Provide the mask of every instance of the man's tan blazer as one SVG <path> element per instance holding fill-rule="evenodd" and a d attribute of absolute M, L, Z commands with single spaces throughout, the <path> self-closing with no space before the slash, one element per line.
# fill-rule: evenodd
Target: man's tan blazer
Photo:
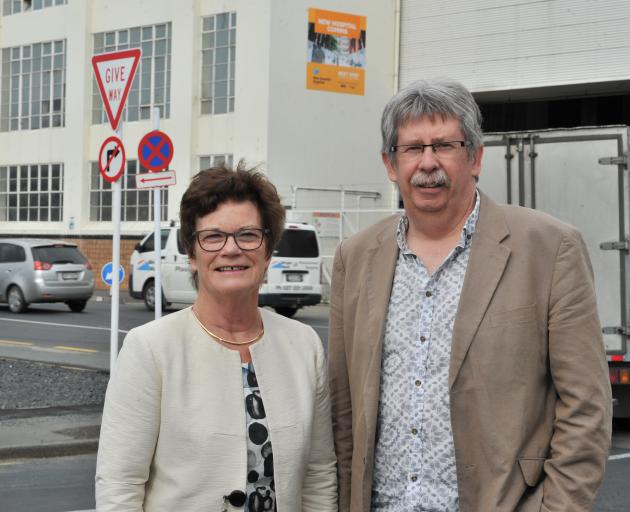
<path fill-rule="evenodd" d="M 575 229 L 547 215 L 521 207 L 499 206 L 482 193 L 480 210 L 454 327 L 449 375 L 450 404 L 461 512 L 538 511 L 590 511 L 603 474 L 611 436 L 611 394 L 596 304 L 591 266 L 582 238 Z M 391 217 L 344 241 L 337 250 L 334 264 L 329 343 L 329 369 L 335 443 L 338 459 L 340 512 L 366 512 L 370 509 L 383 335 L 398 250 L 395 238 L 397 217 Z"/>

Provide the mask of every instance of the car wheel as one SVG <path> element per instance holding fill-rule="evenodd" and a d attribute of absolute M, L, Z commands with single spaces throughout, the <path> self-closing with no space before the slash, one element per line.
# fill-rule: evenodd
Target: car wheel
<path fill-rule="evenodd" d="M 10 289 L 8 293 L 8 300 L 9 310 L 14 313 L 23 313 L 27 309 L 28 305 L 25 300 L 23 293 L 19 287 L 14 285 Z"/>
<path fill-rule="evenodd" d="M 296 313 L 298 309 L 299 308 L 291 307 L 274 307 L 275 311 L 279 314 L 289 318 L 293 317 Z"/>
<path fill-rule="evenodd" d="M 150 279 L 145 285 L 142 292 L 144 301 L 147 308 L 151 311 L 155 311 L 155 288 L 154 279 Z M 168 305 L 165 299 L 164 294 L 162 294 L 162 310 L 165 310 L 167 305 Z"/>
<path fill-rule="evenodd" d="M 85 308 L 87 304 L 87 300 L 70 300 L 66 302 L 67 305 L 71 311 L 77 313 L 82 312 Z"/>

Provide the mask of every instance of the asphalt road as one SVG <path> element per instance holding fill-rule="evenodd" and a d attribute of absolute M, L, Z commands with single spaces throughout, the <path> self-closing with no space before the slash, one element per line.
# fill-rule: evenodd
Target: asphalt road
<path fill-rule="evenodd" d="M 94 297 L 82 313 L 73 313 L 63 304 L 32 304 L 24 314 L 17 315 L 11 313 L 6 305 L 0 303 L 0 355 L 102 369 L 109 369 L 111 306 L 109 301 L 100 297 Z M 142 301 L 127 299 L 119 307 L 119 347 L 129 329 L 154 320 L 154 313 L 147 310 Z M 318 333 L 327 347 L 327 335 L 328 309 L 324 306 L 314 306 L 299 310 L 294 319 L 310 324 Z M 176 305 L 166 310 L 165 315 L 179 309 Z"/>
<path fill-rule="evenodd" d="M 36 459 L 8 461 L 0 466 L 0 510 L 8 512 L 72 512 L 94 508 L 94 477 L 96 455 L 88 455 L 50 459 Z M 630 458 L 609 459 L 603 485 L 600 490 L 594 512 L 621 512 L 629 509 L 630 499 L 628 480 L 630 473 Z M 613 438 L 613 456 L 630 452 L 630 431 L 616 431 Z"/>
<path fill-rule="evenodd" d="M 109 345 L 110 303 L 93 299 L 82 314 L 71 313 L 65 305 L 33 305 L 22 315 L 11 314 L 6 306 L 0 304 L 0 355 L 33 359 L 106 369 L 109 364 Z M 0 465 L 0 509 L 12 512 L 67 512 L 94 508 L 93 485 L 95 455 L 51 459 L 8 461 Z M 617 512 L 630 509 L 630 423 L 614 431 L 613 446 L 604 481 L 594 512 Z M 120 342 L 128 330 L 153 319 L 153 313 L 147 310 L 142 302 L 129 300 L 120 307 Z M 327 346 L 327 332 L 328 310 L 324 305 L 302 309 L 295 318 L 314 327 Z"/>

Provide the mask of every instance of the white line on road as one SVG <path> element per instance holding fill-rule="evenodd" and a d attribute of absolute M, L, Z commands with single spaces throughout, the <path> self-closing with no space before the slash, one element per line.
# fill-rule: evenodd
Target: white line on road
<path fill-rule="evenodd" d="M 630 453 L 623 453 L 625 454 L 621 454 L 613 455 L 609 456 L 608 460 L 618 460 L 623 459 L 630 458 Z"/>
<path fill-rule="evenodd" d="M 0 321 L 5 321 L 27 323 L 44 325 L 76 328 L 94 330 L 100 330 L 109 331 L 112 330 L 108 327 L 99 327 L 68 324 L 47 322 L 28 320 L 1 318 Z M 118 332 L 127 334 L 130 331 L 119 329 Z"/>

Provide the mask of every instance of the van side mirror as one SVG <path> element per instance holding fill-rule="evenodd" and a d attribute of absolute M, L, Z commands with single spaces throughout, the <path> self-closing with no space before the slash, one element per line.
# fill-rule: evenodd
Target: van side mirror
<path fill-rule="evenodd" d="M 134 249 L 135 250 L 139 252 L 141 252 L 141 243 L 139 242 L 135 244 Z"/>

